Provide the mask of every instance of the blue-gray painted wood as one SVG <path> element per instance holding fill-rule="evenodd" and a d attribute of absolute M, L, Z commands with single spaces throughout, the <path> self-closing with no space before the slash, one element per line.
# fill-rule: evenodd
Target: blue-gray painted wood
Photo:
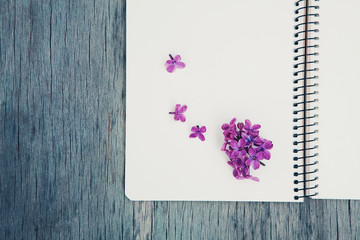
<path fill-rule="evenodd" d="M 124 195 L 125 85 L 125 0 L 63 1 L 39 1 L 0 0 L 0 215 L 0 239 L 187 239 L 360 239 L 360 201 L 310 200 L 303 204 L 293 203 L 173 202 L 131 202 Z"/>

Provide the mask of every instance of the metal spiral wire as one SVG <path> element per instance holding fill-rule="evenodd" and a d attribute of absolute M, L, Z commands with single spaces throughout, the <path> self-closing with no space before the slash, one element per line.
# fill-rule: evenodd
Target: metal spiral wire
<path fill-rule="evenodd" d="M 318 178 L 316 175 L 318 171 L 317 166 L 318 162 L 316 159 L 318 155 L 317 150 L 318 133 L 317 126 L 318 108 L 317 104 L 318 100 L 317 96 L 318 78 L 317 73 L 319 69 L 316 67 L 318 63 L 318 55 L 317 48 L 320 46 L 316 43 L 319 39 L 317 35 L 319 31 L 318 26 L 319 11 L 318 0 L 299 0 L 295 2 L 295 19 L 294 64 L 294 93 L 293 97 L 294 131 L 293 138 L 294 152 L 294 184 L 295 200 L 314 196 L 318 194 L 316 191 L 318 186 L 316 182 Z"/>

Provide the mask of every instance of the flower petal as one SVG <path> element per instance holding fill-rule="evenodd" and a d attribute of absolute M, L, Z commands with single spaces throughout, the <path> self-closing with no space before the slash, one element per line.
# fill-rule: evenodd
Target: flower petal
<path fill-rule="evenodd" d="M 239 151 L 233 151 L 231 155 L 232 160 L 233 159 L 236 159 L 239 155 Z"/>
<path fill-rule="evenodd" d="M 257 161 L 258 160 L 263 160 L 264 159 L 263 152 L 260 152 L 256 154 Z"/>
<path fill-rule="evenodd" d="M 227 156 L 231 159 L 231 152 L 227 150 L 225 150 Z"/>
<path fill-rule="evenodd" d="M 250 156 L 255 156 L 256 152 L 253 148 L 249 148 L 248 152 Z"/>
<path fill-rule="evenodd" d="M 175 64 L 177 68 L 181 69 L 185 68 L 186 64 L 185 66 L 185 63 L 181 62 L 176 62 Z"/>
<path fill-rule="evenodd" d="M 192 138 L 196 138 L 198 135 L 198 133 L 192 133 L 192 135 L 191 133 L 189 137 Z"/>
<path fill-rule="evenodd" d="M 244 167 L 242 170 L 242 174 L 245 178 L 246 177 L 250 176 L 250 168 L 248 167 Z"/>
<path fill-rule="evenodd" d="M 180 121 L 180 115 L 176 114 L 174 116 L 174 120 L 178 121 L 179 119 Z"/>
<path fill-rule="evenodd" d="M 242 146 L 242 148 L 246 146 L 246 142 L 244 138 L 243 138 L 241 140 L 240 138 L 239 144 L 241 148 Z"/>
<path fill-rule="evenodd" d="M 238 149 L 238 145 L 237 141 L 233 140 L 230 142 L 230 146 L 234 149 Z"/>
<path fill-rule="evenodd" d="M 171 60 L 167 60 L 165 64 L 166 67 L 169 67 L 167 66 L 173 65 L 173 61 Z"/>
<path fill-rule="evenodd" d="M 222 147 L 221 150 L 221 151 L 225 151 L 228 143 L 226 142 L 225 142 Z"/>
<path fill-rule="evenodd" d="M 242 132 L 241 135 L 242 138 L 246 139 L 250 136 L 248 135 L 244 132 Z"/>
<path fill-rule="evenodd" d="M 186 117 L 182 114 L 179 114 L 179 118 L 181 122 L 185 122 L 186 121 Z"/>
<path fill-rule="evenodd" d="M 253 160 L 253 167 L 255 170 L 259 168 L 260 166 L 260 162 L 255 160 L 254 162 Z"/>
<path fill-rule="evenodd" d="M 269 150 L 273 148 L 273 146 L 272 141 L 265 140 L 264 147 L 265 149 L 269 149 Z"/>
<path fill-rule="evenodd" d="M 263 141 L 258 137 L 256 137 L 256 135 L 251 136 L 253 137 L 253 143 L 257 146 L 259 146 L 263 144 Z"/>
<path fill-rule="evenodd" d="M 205 133 L 206 131 L 206 126 L 202 126 L 199 130 L 201 133 Z"/>
<path fill-rule="evenodd" d="M 229 164 L 227 165 L 229 165 L 234 168 L 235 168 L 235 166 L 233 162 L 231 161 L 226 162 Z"/>
<path fill-rule="evenodd" d="M 241 158 L 237 158 L 235 161 L 236 165 L 240 167 L 243 167 L 244 163 Z"/>
<path fill-rule="evenodd" d="M 271 158 L 271 154 L 270 151 L 266 150 L 265 151 L 264 149 L 263 154 L 264 159 L 269 160 Z"/>
<path fill-rule="evenodd" d="M 178 112 L 181 106 L 180 104 L 176 104 L 175 108 L 175 112 Z"/>
<path fill-rule="evenodd" d="M 198 131 L 198 127 L 197 126 L 193 126 L 191 129 L 191 131 L 197 133 Z"/>
<path fill-rule="evenodd" d="M 187 105 L 183 105 L 180 109 L 179 111 L 180 113 L 184 113 L 187 109 Z"/>
<path fill-rule="evenodd" d="M 176 68 L 175 65 L 171 65 L 167 67 L 167 71 L 170 73 L 174 72 Z"/>
<path fill-rule="evenodd" d="M 245 164 L 249 166 L 251 166 L 253 161 L 252 159 L 249 159 L 245 161 Z"/>
<path fill-rule="evenodd" d="M 245 151 L 244 149 L 240 151 L 240 156 L 242 157 L 246 157 L 247 159 L 247 154 L 246 149 Z"/>
<path fill-rule="evenodd" d="M 221 128 L 223 129 L 221 130 L 227 130 L 229 128 L 229 124 L 225 123 L 224 123 Z"/>
<path fill-rule="evenodd" d="M 251 121 L 247 119 L 245 121 L 245 126 L 249 128 L 251 127 Z"/>
<path fill-rule="evenodd" d="M 249 176 L 249 178 L 257 182 L 259 182 L 259 178 L 253 176 Z"/>
<path fill-rule="evenodd" d="M 205 136 L 201 133 L 199 131 L 198 136 L 201 141 L 205 141 Z"/>
<path fill-rule="evenodd" d="M 239 175 L 239 174 L 237 170 L 238 169 L 234 169 L 233 171 L 233 175 L 236 179 Z"/>
<path fill-rule="evenodd" d="M 181 56 L 180 55 L 176 55 L 174 58 L 175 61 L 180 61 L 181 60 Z"/>
<path fill-rule="evenodd" d="M 259 124 L 254 124 L 251 129 L 254 130 L 260 129 L 261 127 L 261 125 Z"/>

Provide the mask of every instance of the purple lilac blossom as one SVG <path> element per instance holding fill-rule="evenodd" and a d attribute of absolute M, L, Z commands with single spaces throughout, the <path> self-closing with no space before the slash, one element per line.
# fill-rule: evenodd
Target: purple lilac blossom
<path fill-rule="evenodd" d="M 257 169 L 260 167 L 260 160 L 264 159 L 263 158 L 263 153 L 261 152 L 255 152 L 257 151 L 252 148 L 249 148 L 248 153 L 249 156 L 246 156 L 248 159 L 245 161 L 246 165 L 251 166 L 256 170 Z"/>
<path fill-rule="evenodd" d="M 269 160 L 271 157 L 270 151 L 273 147 L 272 141 L 259 137 L 259 129 L 262 127 L 258 124 L 252 124 L 250 120 L 245 120 L 245 124 L 241 122 L 236 124 L 236 118 L 233 118 L 229 123 L 225 123 L 220 127 L 223 130 L 224 140 L 221 150 L 225 152 L 229 159 L 227 162 L 233 169 L 233 175 L 237 180 L 250 179 L 255 181 L 259 181 L 259 178 L 252 176 L 250 172 L 252 168 L 254 170 L 260 169 L 260 165 L 266 166 L 260 160 Z"/>
<path fill-rule="evenodd" d="M 200 126 L 195 126 L 191 128 L 192 133 L 191 133 L 189 137 L 191 138 L 195 138 L 198 137 L 201 141 L 205 141 L 205 136 L 203 135 L 206 131 L 206 127 L 205 126 L 199 127 Z"/>
<path fill-rule="evenodd" d="M 173 73 L 176 69 L 177 68 L 182 69 L 186 67 L 185 63 L 181 62 L 181 58 L 180 55 L 176 55 L 174 58 L 171 54 L 169 54 L 170 60 L 167 60 L 165 64 L 166 68 L 169 73 Z"/>
<path fill-rule="evenodd" d="M 245 123 L 244 128 L 250 136 L 251 135 L 258 135 L 259 131 L 258 129 L 262 128 L 261 127 L 261 125 L 257 124 L 252 125 L 250 121 L 251 120 L 245 120 Z"/>
<path fill-rule="evenodd" d="M 179 119 L 181 122 L 185 122 L 186 121 L 186 117 L 185 117 L 184 113 L 187 109 L 187 106 L 185 105 L 181 106 L 180 104 L 176 104 L 175 109 L 175 111 L 173 112 L 169 112 L 169 114 L 173 114 L 174 116 L 174 120 L 178 121 Z"/>
<path fill-rule="evenodd" d="M 271 150 L 273 147 L 273 145 L 271 141 L 265 139 L 261 139 L 262 143 L 258 145 L 258 147 L 256 149 L 257 152 L 262 152 L 263 154 L 263 156 L 265 160 L 269 160 L 271 158 L 271 154 L 269 150 Z"/>

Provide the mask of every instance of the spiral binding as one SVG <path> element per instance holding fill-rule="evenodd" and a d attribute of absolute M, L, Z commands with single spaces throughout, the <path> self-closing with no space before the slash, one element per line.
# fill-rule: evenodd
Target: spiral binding
<path fill-rule="evenodd" d="M 316 90 L 318 86 L 316 74 L 318 70 L 316 66 L 319 61 L 315 58 L 319 55 L 316 50 L 319 46 L 316 44 L 319 38 L 316 34 L 320 31 L 316 28 L 319 23 L 318 19 L 319 15 L 319 7 L 316 3 L 320 0 L 298 0 L 295 4 L 296 8 L 295 13 L 295 30 L 294 69 L 294 101 L 293 105 L 294 109 L 293 114 L 295 115 L 293 120 L 294 124 L 294 143 L 294 168 L 295 186 L 294 190 L 295 194 L 295 200 L 303 198 L 308 198 L 317 195 L 316 189 L 318 186 L 316 182 L 318 178 L 315 174 L 319 171 L 316 167 L 318 163 L 316 159 L 318 155 L 317 150 L 318 146 L 316 143 L 318 140 L 317 134 L 318 132 L 317 127 L 318 123 L 316 120 L 318 116 L 317 112 L 318 108 L 316 105 L 318 101 L 317 97 L 318 91 Z"/>

